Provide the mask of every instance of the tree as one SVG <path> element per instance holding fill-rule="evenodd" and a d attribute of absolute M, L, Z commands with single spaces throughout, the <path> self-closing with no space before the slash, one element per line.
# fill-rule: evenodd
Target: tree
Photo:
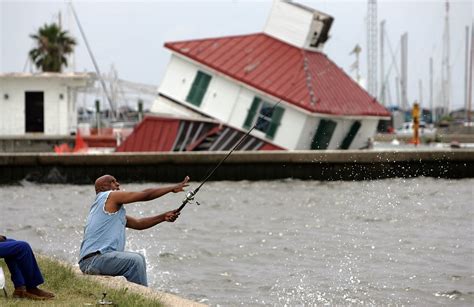
<path fill-rule="evenodd" d="M 42 28 L 41 26 L 36 34 L 32 34 L 29 36 L 35 40 L 36 46 L 29 53 L 29 55 L 36 67 L 44 72 L 61 72 L 63 65 L 67 67 L 67 61 L 66 56 L 72 52 L 76 43 L 75 39 L 68 34 L 68 31 L 62 31 L 60 27 L 57 24 L 53 23 L 49 25 L 45 24 Z"/>

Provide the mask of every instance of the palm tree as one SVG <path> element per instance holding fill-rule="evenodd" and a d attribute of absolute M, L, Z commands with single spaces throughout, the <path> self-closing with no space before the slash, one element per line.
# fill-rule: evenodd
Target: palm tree
<path fill-rule="evenodd" d="M 57 24 L 53 23 L 49 25 L 47 24 L 39 28 L 38 33 L 29 35 L 34 39 L 36 44 L 35 48 L 30 51 L 29 55 L 35 66 L 45 72 L 61 72 L 63 65 L 67 67 L 67 61 L 66 56 L 72 52 L 76 42 L 74 38 L 70 37 L 67 31 L 62 31 L 60 27 Z"/>

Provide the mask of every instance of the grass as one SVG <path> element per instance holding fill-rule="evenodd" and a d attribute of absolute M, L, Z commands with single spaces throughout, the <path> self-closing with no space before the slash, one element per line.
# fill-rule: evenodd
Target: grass
<path fill-rule="evenodd" d="M 52 300 L 42 301 L 37 301 L 22 299 L 13 299 L 11 295 L 14 289 L 13 285 L 10 278 L 10 274 L 7 266 L 3 259 L 0 259 L 0 264 L 5 274 L 6 286 L 9 297 L 4 299 L 3 290 L 0 290 L 0 306 L 95 306 L 102 297 L 103 292 L 107 293 L 106 299 L 120 306 L 163 306 L 158 300 L 150 299 L 138 294 L 128 292 L 127 288 L 117 289 L 105 286 L 100 283 L 75 273 L 72 268 L 48 258 L 39 256 L 37 260 L 46 283 L 39 286 L 40 288 L 54 293 L 56 297 Z"/>

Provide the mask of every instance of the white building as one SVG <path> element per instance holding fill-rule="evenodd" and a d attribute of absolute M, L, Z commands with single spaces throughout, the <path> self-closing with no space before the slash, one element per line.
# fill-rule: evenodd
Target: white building
<path fill-rule="evenodd" d="M 380 119 L 389 119 L 390 113 L 322 52 L 324 45 L 329 37 L 329 31 L 333 21 L 331 16 L 301 5 L 288 1 L 275 0 L 263 33 L 166 43 L 165 47 L 173 52 L 163 80 L 159 88 L 159 96 L 152 107 L 151 112 L 194 116 L 198 114 L 217 119 L 235 128 L 247 130 L 255 126 L 252 134 L 287 149 L 353 149 L 364 147 L 369 137 L 374 135 Z"/>
<path fill-rule="evenodd" d="M 77 130 L 77 115 L 75 94 L 77 88 L 89 86 L 92 81 L 93 75 L 86 73 L 6 73 L 0 75 L 0 135 L 6 136 L 30 134 L 59 135 L 69 135 Z"/>

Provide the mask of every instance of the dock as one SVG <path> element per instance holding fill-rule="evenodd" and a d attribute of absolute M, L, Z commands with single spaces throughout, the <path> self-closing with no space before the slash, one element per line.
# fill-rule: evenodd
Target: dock
<path fill-rule="evenodd" d="M 474 149 L 445 149 L 389 151 L 377 150 L 354 150 L 235 152 L 219 167 L 210 180 L 274 180 L 290 178 L 296 179 L 329 181 L 342 180 L 371 180 L 400 177 L 407 178 L 422 176 L 428 177 L 457 179 L 466 178 L 474 178 Z M 177 182 L 187 175 L 194 181 L 200 181 L 224 158 L 227 152 L 154 152 L 148 153 L 73 154 L 37 153 L 0 153 L 0 184 L 14 184 L 23 180 L 41 183 L 92 184 L 96 178 L 104 174 L 111 174 L 123 182 Z"/>

